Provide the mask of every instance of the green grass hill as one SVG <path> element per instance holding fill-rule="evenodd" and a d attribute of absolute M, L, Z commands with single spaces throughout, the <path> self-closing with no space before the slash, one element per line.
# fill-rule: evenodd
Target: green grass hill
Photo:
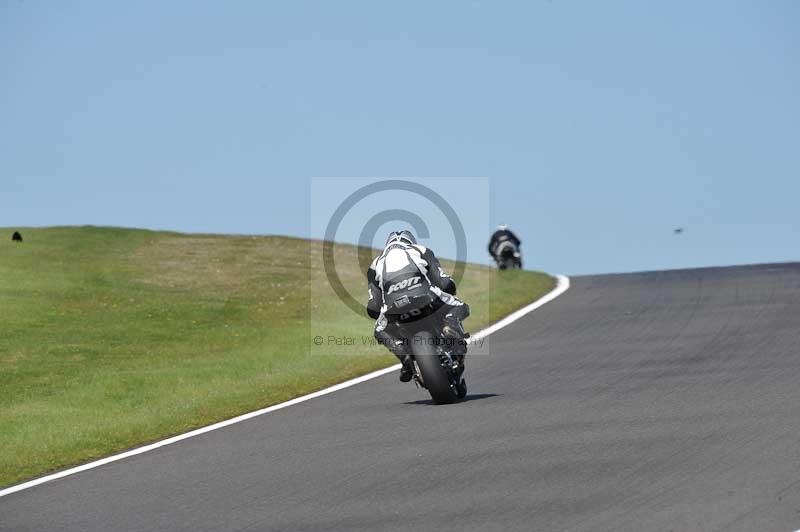
<path fill-rule="evenodd" d="M 24 243 L 11 242 L 12 229 L 0 230 L 0 474 L 0 487 L 274 404 L 395 363 L 395 359 L 378 346 L 360 346 L 325 356 L 309 340 L 317 333 L 371 337 L 372 322 L 352 312 L 331 295 L 322 266 L 321 242 L 282 237 L 202 235 L 100 227 L 21 228 Z M 553 278 L 538 272 L 499 272 L 485 266 L 469 265 L 458 292 L 473 307 L 473 315 L 467 322 L 468 329 L 477 330 L 545 294 L 555 284 Z M 364 274 L 357 262 L 358 248 L 336 244 L 336 265 L 345 286 L 357 297 L 366 298 Z"/>

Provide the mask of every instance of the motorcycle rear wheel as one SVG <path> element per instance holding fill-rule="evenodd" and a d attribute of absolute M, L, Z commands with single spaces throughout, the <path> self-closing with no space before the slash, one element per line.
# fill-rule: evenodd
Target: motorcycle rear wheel
<path fill-rule="evenodd" d="M 460 393 L 457 386 L 451 384 L 447 370 L 442 365 L 435 346 L 435 337 L 427 331 L 422 331 L 415 334 L 412 343 L 412 350 L 424 384 L 436 404 L 448 404 L 458 401 Z M 464 396 L 467 388 L 464 385 Z"/>

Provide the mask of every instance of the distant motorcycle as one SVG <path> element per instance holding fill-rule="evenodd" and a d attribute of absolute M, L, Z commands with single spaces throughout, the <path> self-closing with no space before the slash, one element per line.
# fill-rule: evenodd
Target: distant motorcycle
<path fill-rule="evenodd" d="M 499 270 L 514 269 L 521 269 L 522 265 L 521 254 L 518 248 L 514 244 L 513 242 L 507 240 L 499 243 L 495 251 L 494 259 L 497 265 Z"/>

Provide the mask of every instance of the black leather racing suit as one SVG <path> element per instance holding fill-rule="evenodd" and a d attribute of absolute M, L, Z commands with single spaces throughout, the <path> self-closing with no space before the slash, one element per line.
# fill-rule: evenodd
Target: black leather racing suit
<path fill-rule="evenodd" d="M 489 255 L 496 259 L 497 255 L 496 256 L 497 249 L 501 243 L 508 241 L 512 242 L 515 247 L 518 251 L 522 241 L 509 229 L 498 229 L 493 234 L 490 239 L 488 246 Z"/>
<path fill-rule="evenodd" d="M 430 289 L 442 303 L 441 314 L 444 323 L 463 333 L 461 321 L 469 317 L 469 306 L 456 297 L 456 285 L 450 276 L 445 272 L 432 250 L 420 245 L 392 242 L 384 250 L 382 254 L 374 259 L 367 272 L 369 299 L 366 306 L 367 313 L 371 318 L 376 319 L 375 338 L 403 361 L 408 351 L 408 345 L 400 336 L 394 323 L 385 317 L 383 274 L 388 266 L 386 262 L 391 252 L 398 255 L 401 251 L 410 260 L 405 267 L 412 265 L 429 281 Z"/>

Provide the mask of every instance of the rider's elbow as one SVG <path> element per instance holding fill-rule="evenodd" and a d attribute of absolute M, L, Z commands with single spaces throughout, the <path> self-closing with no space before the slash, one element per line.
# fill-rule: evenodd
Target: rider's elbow
<path fill-rule="evenodd" d="M 457 290 L 455 282 L 451 279 L 448 279 L 444 284 L 442 288 L 442 290 L 454 296 L 457 295 Z"/>

